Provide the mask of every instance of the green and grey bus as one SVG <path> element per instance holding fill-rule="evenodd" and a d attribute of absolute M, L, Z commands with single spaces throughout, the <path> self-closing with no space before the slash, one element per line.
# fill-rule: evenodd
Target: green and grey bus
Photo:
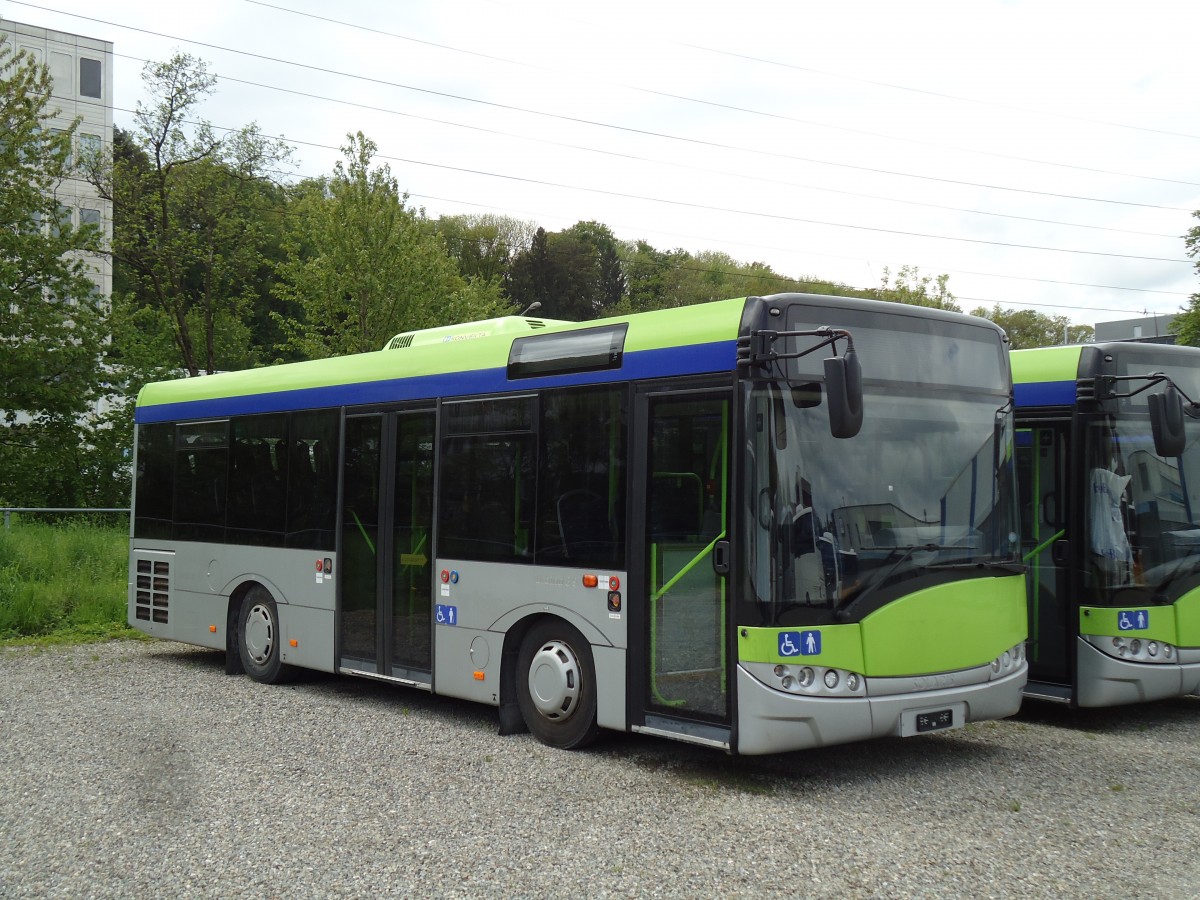
<path fill-rule="evenodd" d="M 398 335 L 379 352 L 148 385 L 138 398 L 128 621 L 151 635 L 224 650 L 227 669 L 274 683 L 303 668 L 367 677 L 496 706 L 502 733 L 530 730 L 552 747 L 582 747 L 602 729 L 648 733 L 749 755 L 786 751 L 888 735 L 915 735 L 1015 713 L 1026 678 L 1024 577 L 1018 558 L 1010 369 L 1000 330 L 984 320 L 933 310 L 838 297 L 781 293 L 576 324 L 517 316 Z"/>
<path fill-rule="evenodd" d="M 1114 342 L 1012 352 L 1023 553 L 1029 575 L 1029 682 L 1026 695 L 1083 707 L 1100 707 L 1181 696 L 1200 690 L 1200 506 L 1200 421 L 1190 398 L 1200 398 L 1200 349 L 1151 344 Z"/>

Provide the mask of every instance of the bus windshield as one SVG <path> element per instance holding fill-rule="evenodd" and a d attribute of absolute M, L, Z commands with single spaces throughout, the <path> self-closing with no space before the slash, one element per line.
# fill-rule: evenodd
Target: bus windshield
<path fill-rule="evenodd" d="M 973 577 L 995 567 L 1016 569 L 1015 485 L 1012 449 L 1013 417 L 996 334 L 969 328 L 993 343 L 979 342 L 970 383 L 933 383 L 902 379 L 906 355 L 927 365 L 938 351 L 958 356 L 963 346 L 945 335 L 941 348 L 924 336 L 909 341 L 896 330 L 852 328 L 864 370 L 864 425 L 857 438 L 841 441 L 830 436 L 819 382 L 782 381 L 747 384 L 743 478 L 745 505 L 741 530 L 744 578 L 740 622 L 753 625 L 798 625 L 857 620 L 897 596 L 917 588 L 910 580 L 928 575 L 941 581 Z M 874 353 L 875 339 L 887 354 Z"/>
<path fill-rule="evenodd" d="M 1185 414 L 1186 447 L 1181 457 L 1165 458 L 1156 455 L 1148 412 L 1147 396 L 1162 388 L 1155 387 L 1121 401 L 1115 415 L 1109 413 L 1088 422 L 1087 495 L 1087 576 L 1093 588 L 1092 600 L 1100 605 L 1124 605 L 1132 603 L 1169 603 L 1200 583 L 1200 419 Z M 1200 398 L 1200 369 L 1158 366 L 1153 371 L 1163 371 L 1191 398 Z M 1152 370 L 1131 361 L 1120 374 L 1134 375 Z M 1140 386 L 1135 380 L 1124 389 L 1133 390 Z"/>

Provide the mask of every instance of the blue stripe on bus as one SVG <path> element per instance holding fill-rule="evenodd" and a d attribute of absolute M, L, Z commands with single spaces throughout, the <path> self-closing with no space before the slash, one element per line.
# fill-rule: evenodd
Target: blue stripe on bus
<path fill-rule="evenodd" d="M 1029 407 L 1074 405 L 1076 398 L 1076 381 L 1057 381 L 1055 382 L 1039 382 L 1019 384 L 1014 384 L 1014 399 L 1016 407 Z"/>
<path fill-rule="evenodd" d="M 360 383 L 324 386 L 266 393 L 159 404 L 136 409 L 135 419 L 139 424 L 188 419 L 218 418 L 239 415 L 370 404 L 581 385 L 598 384 L 644 379 L 732 371 L 736 360 L 736 340 L 625 353 L 621 369 L 546 377 L 508 380 L 505 367 L 490 369 L 391 379 Z"/>

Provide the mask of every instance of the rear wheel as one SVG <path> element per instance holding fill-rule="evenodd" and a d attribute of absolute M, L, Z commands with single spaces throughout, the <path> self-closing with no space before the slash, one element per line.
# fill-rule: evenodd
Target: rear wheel
<path fill-rule="evenodd" d="M 239 622 L 239 649 L 243 665 L 247 674 L 256 681 L 271 684 L 284 682 L 293 679 L 296 669 L 281 662 L 281 634 L 277 606 L 269 591 L 258 585 L 249 591 L 243 601 Z"/>
<path fill-rule="evenodd" d="M 518 659 L 517 680 L 518 699 L 523 719 L 532 733 L 545 744 L 562 749 L 574 749 L 584 747 L 595 739 L 599 731 L 596 719 L 597 705 L 594 666 L 590 645 L 577 629 L 564 622 L 549 619 L 536 625 L 523 639 Z"/>

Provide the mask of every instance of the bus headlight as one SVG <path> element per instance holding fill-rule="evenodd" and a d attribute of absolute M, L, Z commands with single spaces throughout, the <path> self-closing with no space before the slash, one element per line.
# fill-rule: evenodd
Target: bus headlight
<path fill-rule="evenodd" d="M 806 694 L 813 697 L 833 696 L 842 697 L 852 695 L 861 696 L 865 695 L 865 680 L 861 674 L 840 669 L 808 666 L 797 669 L 787 665 L 775 665 L 769 670 L 779 679 L 776 688 L 795 694 Z"/>
<path fill-rule="evenodd" d="M 991 661 L 990 666 L 993 675 L 1005 675 L 1021 666 L 1025 659 L 1025 644 L 1022 642 L 1006 650 Z"/>

